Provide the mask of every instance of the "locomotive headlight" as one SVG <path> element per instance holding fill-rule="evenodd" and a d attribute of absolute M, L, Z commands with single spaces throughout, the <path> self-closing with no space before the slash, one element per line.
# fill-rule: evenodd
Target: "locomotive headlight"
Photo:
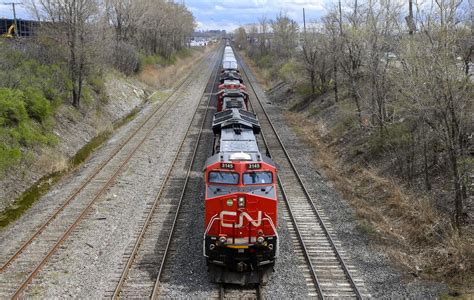
<path fill-rule="evenodd" d="M 245 207 L 245 198 L 243 197 L 238 197 L 238 207 L 240 208 Z"/>
<path fill-rule="evenodd" d="M 258 244 L 262 244 L 265 240 L 264 237 L 260 236 L 256 239 L 256 240 Z"/>
<path fill-rule="evenodd" d="M 219 236 L 219 241 L 221 244 L 225 244 L 227 239 L 226 238 L 225 236 L 221 236 L 220 238 Z"/>

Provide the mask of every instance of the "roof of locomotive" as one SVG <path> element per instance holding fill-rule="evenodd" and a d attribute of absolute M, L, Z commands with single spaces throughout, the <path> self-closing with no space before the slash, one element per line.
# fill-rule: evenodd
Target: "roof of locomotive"
<path fill-rule="evenodd" d="M 274 161 L 270 158 L 265 155 L 262 155 L 259 151 L 257 146 L 257 151 L 255 152 L 240 151 L 236 152 L 232 151 L 221 151 L 208 158 L 206 162 L 204 169 L 211 165 L 220 162 L 232 162 L 230 161 L 239 162 L 245 162 L 249 163 L 258 162 L 263 162 L 272 166 L 276 167 L 276 165 Z M 251 159 L 249 160 L 231 160 L 231 155 L 235 153 L 244 153 L 250 155 Z"/>
<path fill-rule="evenodd" d="M 241 154 L 248 158 L 244 159 L 236 159 L 234 160 L 253 162 L 263 161 L 271 165 L 275 165 L 271 159 L 261 154 L 257 142 L 256 135 L 261 129 L 255 114 L 241 109 L 234 108 L 214 114 L 213 129 L 215 133 L 220 132 L 220 152 L 207 160 L 206 165 L 212 164 L 221 161 L 230 162 L 228 161 L 233 161 L 233 156 Z"/>
<path fill-rule="evenodd" d="M 260 132 L 260 125 L 257 118 L 255 114 L 242 109 L 233 108 L 223 111 L 214 114 L 212 126 L 213 130 L 216 134 L 229 127 L 236 131 L 237 135 L 239 130 L 243 128 L 248 128 L 253 130 L 256 135 Z"/>

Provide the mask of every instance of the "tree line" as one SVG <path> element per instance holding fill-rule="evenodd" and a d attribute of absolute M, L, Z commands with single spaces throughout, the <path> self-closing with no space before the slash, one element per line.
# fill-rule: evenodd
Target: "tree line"
<path fill-rule="evenodd" d="M 126 74 L 131 74 L 137 70 L 139 62 L 139 55 L 160 55 L 167 58 L 187 45 L 188 40 L 195 28 L 195 21 L 193 15 L 183 4 L 165 0 L 25 0 L 25 4 L 39 21 L 43 21 L 37 41 L 45 49 L 43 60 L 57 61 L 62 59 L 67 67 L 70 81 L 71 101 L 74 106 L 79 107 L 83 92 L 83 84 L 86 77 L 105 64 L 114 66 Z"/>
<path fill-rule="evenodd" d="M 453 224 L 457 229 L 461 228 L 464 216 L 464 204 L 469 194 L 468 188 L 473 165 L 472 151 L 472 137 L 474 130 L 474 72 L 473 68 L 474 44 L 474 34 L 468 8 L 463 0 L 438 0 L 425 4 L 384 0 L 353 1 L 344 5 L 340 2 L 332 7 L 321 20 L 309 22 L 303 26 L 282 13 L 272 20 L 265 17 L 260 18 L 258 24 L 238 28 L 234 35 L 236 45 L 246 50 L 253 59 L 262 65 L 271 66 L 277 70 L 273 75 L 285 79 L 285 73 L 294 72 L 295 84 L 303 84 L 308 87 L 307 101 L 330 101 L 320 105 L 333 105 L 345 100 L 352 102 L 354 125 L 367 134 L 374 155 L 381 156 L 390 161 L 394 172 L 412 186 L 423 186 L 425 190 L 433 192 L 433 180 L 446 181 L 444 188 L 451 192 Z"/>
<path fill-rule="evenodd" d="M 0 39 L 0 102 L 0 176 L 13 165 L 32 157 L 29 153 L 34 149 L 38 149 L 45 145 L 53 146 L 60 141 L 53 131 L 56 111 L 65 104 L 72 104 L 76 109 L 92 107 L 107 99 L 104 76 L 109 71 L 117 70 L 127 75 L 131 75 L 147 64 L 167 64 L 172 62 L 178 52 L 184 53 L 188 40 L 194 30 L 195 24 L 194 17 L 184 5 L 169 0 L 24 0 L 24 4 L 39 23 L 33 37 L 24 38 Z"/>

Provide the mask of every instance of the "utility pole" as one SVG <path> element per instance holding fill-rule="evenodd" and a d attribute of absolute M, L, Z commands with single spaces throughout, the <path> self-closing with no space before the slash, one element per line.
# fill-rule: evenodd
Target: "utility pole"
<path fill-rule="evenodd" d="M 405 17 L 409 31 L 409 35 L 413 35 L 416 30 L 413 13 L 413 0 L 409 0 L 409 15 L 406 17 Z"/>
<path fill-rule="evenodd" d="M 305 8 L 303 8 L 303 15 L 304 29 L 304 33 L 306 37 L 306 28 L 305 13 Z"/>
<path fill-rule="evenodd" d="M 11 2 L 7 3 L 3 3 L 3 4 L 8 5 L 12 5 L 13 12 L 14 18 L 14 28 L 15 36 L 18 37 L 18 28 L 17 23 L 16 12 L 15 5 L 17 4 L 21 4 L 23 3 L 15 2 Z"/>
<path fill-rule="evenodd" d="M 307 45 L 307 40 L 306 27 L 305 12 L 305 8 L 303 8 L 303 17 L 304 33 L 304 48 L 303 46 L 304 51 L 306 51 L 305 49 Z"/>

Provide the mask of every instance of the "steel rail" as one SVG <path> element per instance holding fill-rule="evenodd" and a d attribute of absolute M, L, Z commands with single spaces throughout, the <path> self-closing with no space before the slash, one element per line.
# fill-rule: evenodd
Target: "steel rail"
<path fill-rule="evenodd" d="M 284 198 L 290 217 L 293 222 L 297 236 L 303 250 L 304 257 L 306 261 L 310 268 L 309 269 L 312 278 L 315 284 L 316 289 L 318 294 L 321 299 L 324 299 L 322 288 L 309 255 L 309 251 L 308 251 L 300 230 L 298 225 L 296 221 L 288 199 L 286 190 L 283 185 L 280 175 L 277 174 L 278 185 L 281 189 L 283 198 Z M 268 144 L 265 135 L 262 130 L 261 135 L 264 143 L 267 149 L 267 152 L 271 154 L 270 150 L 268 148 Z M 250 106 L 254 112 L 253 104 L 249 101 Z M 247 77 L 249 80 L 248 76 Z"/>
<path fill-rule="evenodd" d="M 104 168 L 130 141 L 168 102 L 181 88 L 196 70 L 193 70 L 178 84 L 174 92 L 167 97 L 161 104 L 157 106 L 135 131 L 130 134 L 125 141 L 120 144 L 115 148 L 110 156 L 97 167 L 81 186 L 74 191 L 61 206 L 54 211 L 54 212 L 40 228 L 25 242 L 22 245 L 0 268 L 0 274 L 31 244 L 51 223 L 65 209 L 92 181 Z M 178 101 L 176 100 L 171 105 Z M 200 61 L 204 59 L 205 58 L 201 58 Z M 157 123 L 153 126 L 156 127 Z M 165 113 L 170 109 L 168 109 Z"/>
<path fill-rule="evenodd" d="M 163 119 L 160 117 L 150 129 L 146 133 L 139 143 L 133 149 L 119 167 L 107 181 L 98 192 L 72 224 L 68 228 L 40 262 L 17 289 L 12 298 L 17 299 L 44 265 L 46 264 L 59 247 L 76 227 L 99 198 L 116 179 L 121 171 L 147 139 L 156 127 L 160 124 Z M 167 98 L 167 102 L 172 97 L 183 92 L 182 87 L 191 77 L 194 73 L 198 73 L 196 68 L 182 81 L 173 93 Z M 151 116 L 147 118 L 145 122 L 137 129 L 127 141 L 131 140 L 148 121 L 162 106 L 162 104 Z M 163 115 L 167 113 L 179 99 L 177 96 L 176 98 L 165 111 Z M 74 195 L 74 197 L 85 188 L 84 184 Z M 97 172 L 87 183 L 91 182 L 92 180 L 98 172 Z M 34 235 L 36 237 L 41 233 L 39 233 Z"/>
<path fill-rule="evenodd" d="M 201 138 L 211 101 L 219 72 L 219 66 L 222 59 L 218 59 L 216 64 L 216 68 L 211 91 L 207 105 L 206 112 L 202 121 L 200 130 L 198 135 L 196 144 L 194 148 L 190 165 L 187 171 L 186 176 L 185 183 L 181 193 L 176 211 L 171 228 L 171 231 L 167 241 L 162 260 L 159 267 L 156 280 L 154 286 L 151 297 L 151 299 L 157 299 L 159 294 L 160 280 L 163 273 L 164 266 L 166 262 L 168 256 L 169 250 L 176 227 L 177 222 L 178 218 L 189 181 L 190 175 L 192 171 L 198 148 L 200 144 Z"/>
<path fill-rule="evenodd" d="M 200 107 L 201 102 L 199 102 L 188 125 L 186 132 L 173 159 L 172 163 L 167 170 L 164 180 L 155 198 L 154 202 L 150 211 L 147 215 L 145 222 L 135 243 L 129 258 L 119 280 L 112 297 L 114 299 L 118 299 L 122 290 L 123 285 L 126 279 L 137 254 L 149 225 L 150 224 L 154 213 L 157 207 L 160 202 L 162 195 L 167 183 L 170 178 L 171 173 L 175 165 L 184 144 L 192 127 L 192 123 L 198 112 Z M 202 132 L 206 117 L 204 115 L 201 127 L 200 132 Z M 206 115 L 209 108 L 209 104 L 211 97 L 209 99 L 206 109 L 205 113 Z M 190 168 L 192 167 L 192 162 L 193 162 L 196 151 L 193 154 L 193 156 Z M 201 135 L 199 133 L 198 139 L 196 142 L 197 146 L 199 143 L 199 139 Z M 190 173 L 188 170 L 187 176 L 188 178 Z M 186 181 L 187 184 L 187 178 Z"/>
<path fill-rule="evenodd" d="M 290 204 L 288 199 L 286 190 L 283 185 L 281 179 L 279 175 L 277 175 L 279 185 L 282 191 L 282 194 L 289 213 L 291 219 L 296 231 L 298 240 L 299 240 L 302 247 L 305 259 L 309 265 L 310 272 L 316 287 L 317 292 L 320 298 L 323 299 L 325 298 L 322 290 L 321 285 L 316 273 L 315 268 L 312 263 L 309 255 L 309 251 L 308 251 L 301 232 L 294 216 L 293 211 Z M 266 144 L 265 138 L 263 138 L 265 143 Z"/>
<path fill-rule="evenodd" d="M 314 212 L 320 225 L 324 232 L 336 256 L 340 263 L 341 267 L 347 278 L 355 294 L 358 299 L 362 299 L 361 294 L 352 277 L 331 236 L 325 224 L 320 215 L 319 211 L 316 207 L 311 196 L 310 195 L 297 170 L 288 152 L 274 126 L 260 99 L 254 86 L 246 69 L 248 68 L 244 62 L 240 55 L 236 54 L 239 58 L 241 68 L 248 80 L 248 83 L 253 91 L 256 99 L 263 112 L 283 151 L 299 183 L 302 188 L 304 193 Z M 290 207 L 286 197 L 284 197 L 285 201 L 288 205 L 290 212 L 292 207 Z M 296 227 L 296 220 L 292 216 L 292 220 Z M 280 179 L 279 180 L 280 186 L 282 186 Z M 292 212 L 290 215 L 293 216 Z"/>

